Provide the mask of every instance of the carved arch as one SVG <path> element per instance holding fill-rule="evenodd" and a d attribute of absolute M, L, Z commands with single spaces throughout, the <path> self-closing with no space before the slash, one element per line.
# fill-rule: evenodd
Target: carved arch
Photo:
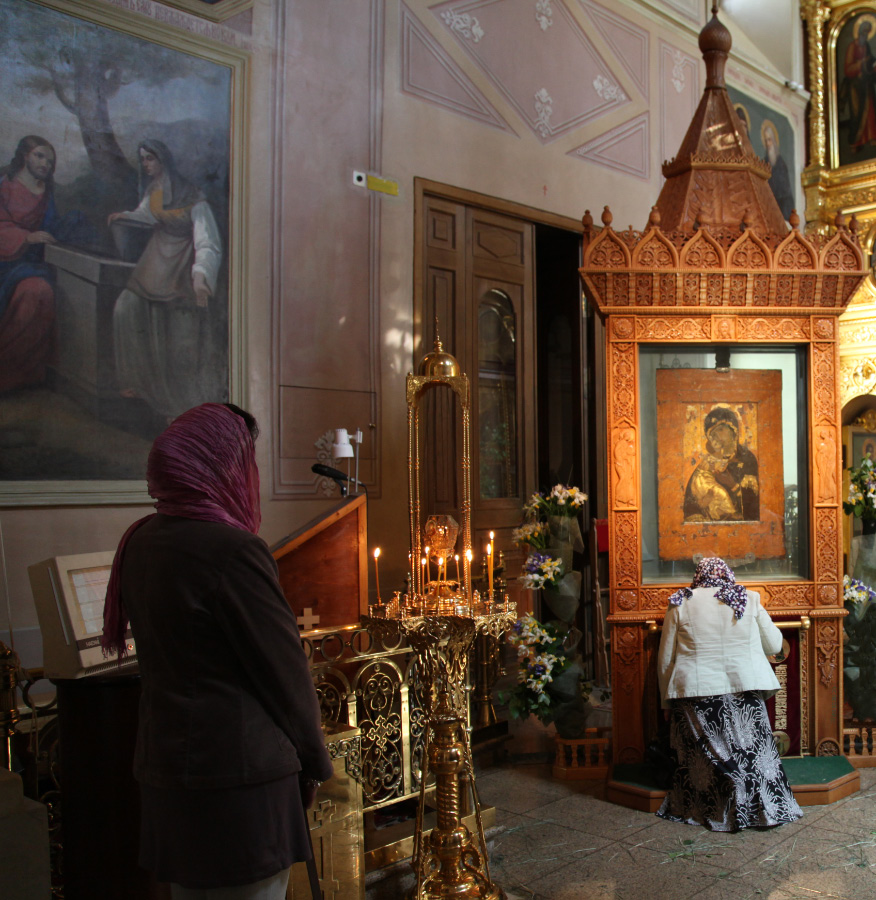
<path fill-rule="evenodd" d="M 791 231 L 788 235 L 777 247 L 774 258 L 774 265 L 776 269 L 815 269 L 819 263 L 813 246 L 803 238 L 797 229 Z"/>
<path fill-rule="evenodd" d="M 652 228 L 639 243 L 632 254 L 632 263 L 634 267 L 654 269 L 667 268 L 677 268 L 679 264 L 678 251 L 665 235 L 657 229 Z"/>
<path fill-rule="evenodd" d="M 718 242 L 711 236 L 705 228 L 701 228 L 692 239 L 685 244 L 680 256 L 680 263 L 682 268 L 695 269 L 724 268 L 726 264 L 725 252 Z"/>
<path fill-rule="evenodd" d="M 607 269 L 629 268 L 631 264 L 630 250 L 612 229 L 606 227 L 586 250 L 585 257 L 585 266 Z"/>
<path fill-rule="evenodd" d="M 749 229 L 730 247 L 727 256 L 729 267 L 747 270 L 771 269 L 772 261 L 772 254 L 765 242 Z"/>

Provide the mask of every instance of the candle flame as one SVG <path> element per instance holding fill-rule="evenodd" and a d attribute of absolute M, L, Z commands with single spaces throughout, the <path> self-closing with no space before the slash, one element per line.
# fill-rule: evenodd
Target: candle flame
<path fill-rule="evenodd" d="M 379 547 L 377 547 L 373 552 L 374 559 L 377 560 L 381 553 L 381 551 Z"/>

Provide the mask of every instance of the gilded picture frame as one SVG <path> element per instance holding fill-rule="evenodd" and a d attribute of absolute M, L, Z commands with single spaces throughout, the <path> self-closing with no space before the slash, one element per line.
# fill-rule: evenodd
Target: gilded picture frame
<path fill-rule="evenodd" d="M 659 555 L 662 560 L 684 560 L 699 554 L 734 560 L 780 558 L 785 556 L 781 396 L 781 372 L 772 370 L 735 370 L 724 372 L 695 369 L 658 369 L 656 373 L 657 421 Z"/>
<path fill-rule="evenodd" d="M 162 3 L 180 10 L 214 22 L 223 22 L 228 19 L 252 8 L 254 0 L 158 0 Z"/>
<path fill-rule="evenodd" d="M 51 203 L 81 226 L 75 237 L 46 242 L 41 261 L 53 294 L 54 344 L 44 380 L 0 393 L 0 425 L 6 440 L 0 477 L 0 506 L 80 505 L 150 502 L 145 488 L 145 462 L 152 439 L 182 408 L 206 401 L 242 400 L 245 371 L 242 296 L 246 281 L 244 216 L 245 124 L 249 55 L 246 51 L 92 0 L 0 0 L 0 24 L 6 37 L 4 115 L 0 131 L 0 152 L 8 160 L 27 134 L 44 137 L 56 155 Z M 120 323 L 120 298 L 143 280 L 142 264 L 163 224 L 183 232 L 179 282 L 190 296 L 172 295 L 173 307 L 143 302 L 149 313 L 185 316 L 190 325 L 191 342 L 172 344 L 176 332 Z M 122 372 L 133 367 L 129 350 L 121 351 L 126 328 L 135 352 L 146 333 L 155 353 L 138 370 L 148 383 L 164 380 L 174 389 L 185 381 L 173 363 L 195 352 L 196 387 L 166 402 L 130 389 Z M 86 64 L 95 69 L 95 98 L 117 80 L 120 91 L 103 106 L 102 121 L 90 120 L 63 83 L 67 74 L 82 79 Z M 161 166 L 150 176 L 144 145 L 154 150 Z M 212 263 L 197 256 L 205 244 L 211 246 Z M 14 35 L 34 45 L 14 47 Z M 41 47 L 55 53 L 54 59 L 40 57 Z M 56 57 L 69 71 L 54 71 Z M 139 248 L 129 242 L 142 230 Z M 155 360 L 168 369 L 154 373 Z M 197 270 L 208 275 L 198 283 Z"/>

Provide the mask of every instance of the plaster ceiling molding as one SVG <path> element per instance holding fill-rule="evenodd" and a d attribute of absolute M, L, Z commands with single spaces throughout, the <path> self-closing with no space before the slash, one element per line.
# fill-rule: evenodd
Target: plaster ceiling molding
<path fill-rule="evenodd" d="M 542 9 L 550 7 L 552 26 L 543 30 L 537 17 L 535 0 L 455 0 L 432 8 L 431 12 L 471 58 L 489 81 L 505 98 L 541 142 L 547 143 L 630 102 L 616 74 L 604 59 L 564 3 L 554 0 Z M 482 35 L 476 40 L 465 36 L 463 26 L 467 20 L 471 31 L 475 19 Z"/>
<path fill-rule="evenodd" d="M 650 180 L 649 113 L 647 112 L 626 122 L 571 151 L 568 155 L 626 174 L 635 176 L 646 181 Z"/>
<path fill-rule="evenodd" d="M 401 29 L 401 88 L 403 92 L 431 104 L 478 122 L 517 135 L 455 62 L 428 32 L 410 9 L 402 4 Z"/>
<path fill-rule="evenodd" d="M 645 99 L 649 98 L 649 32 L 615 13 L 608 10 L 591 0 L 579 0 L 601 36 L 616 55 L 618 61 L 628 74 Z"/>
<path fill-rule="evenodd" d="M 674 157 L 685 135 L 698 105 L 701 93 L 699 85 L 699 63 L 695 58 L 676 47 L 661 40 L 659 49 L 660 59 L 660 73 L 659 80 L 661 119 L 660 128 L 660 159 L 667 161 Z"/>

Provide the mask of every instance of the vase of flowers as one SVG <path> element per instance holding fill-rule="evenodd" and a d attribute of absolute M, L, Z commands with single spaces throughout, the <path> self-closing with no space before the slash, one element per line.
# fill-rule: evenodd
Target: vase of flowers
<path fill-rule="evenodd" d="M 845 575 L 843 583 L 844 607 L 849 613 L 843 621 L 844 635 L 844 686 L 845 696 L 852 708 L 854 719 L 860 722 L 876 720 L 876 591 L 866 583 Z"/>
<path fill-rule="evenodd" d="M 580 488 L 557 484 L 548 492 L 536 492 L 524 507 L 524 521 L 512 534 L 517 545 L 529 547 L 529 552 L 520 581 L 525 589 L 542 590 L 545 601 L 553 614 L 568 626 L 573 625 L 580 600 L 582 574 L 573 568 L 574 552 L 583 552 L 584 546 L 577 515 L 588 498 Z"/>
<path fill-rule="evenodd" d="M 869 456 L 865 456 L 857 468 L 849 467 L 849 490 L 847 500 L 843 502 L 843 512 L 861 519 L 864 534 L 876 533 L 876 468 L 873 461 Z"/>
<path fill-rule="evenodd" d="M 585 679 L 581 665 L 574 651 L 574 642 L 570 645 L 570 630 L 562 623 L 541 623 L 528 613 L 512 626 L 508 634 L 511 644 L 516 648 L 519 660 L 518 683 L 513 690 L 500 693 L 500 700 L 507 704 L 512 718 L 522 719 L 534 714 L 544 725 L 554 723 L 560 737 L 577 738 L 583 735 L 590 710 L 589 699 L 593 685 Z"/>
<path fill-rule="evenodd" d="M 849 550 L 849 567 L 851 576 L 867 585 L 876 585 L 876 467 L 870 456 L 865 456 L 858 467 L 849 467 L 849 486 L 847 498 L 843 503 L 844 512 L 861 520 L 862 533 L 852 537 Z"/>

